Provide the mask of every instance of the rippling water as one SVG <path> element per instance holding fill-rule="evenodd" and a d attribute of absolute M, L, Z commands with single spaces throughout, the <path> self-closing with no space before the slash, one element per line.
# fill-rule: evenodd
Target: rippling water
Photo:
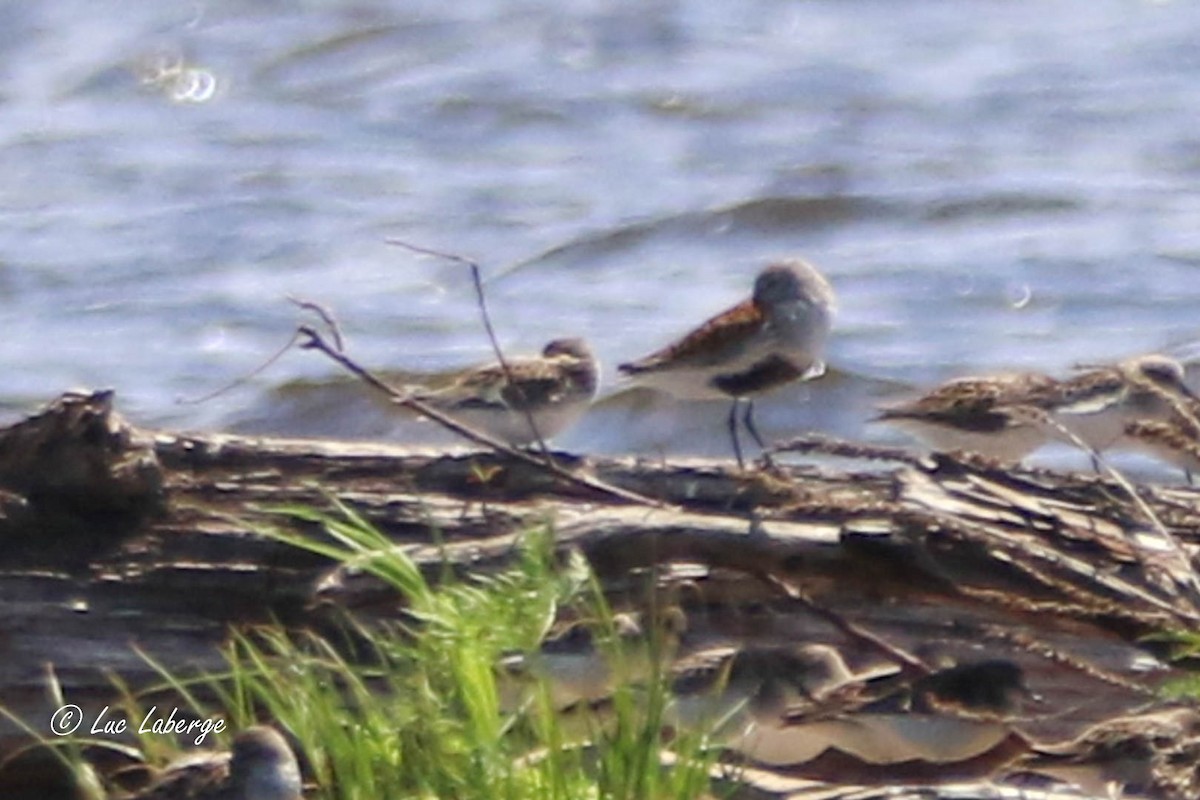
<path fill-rule="evenodd" d="M 287 340 L 300 316 L 284 296 L 316 298 L 340 316 L 353 354 L 369 366 L 437 372 L 489 356 L 462 266 L 415 256 L 384 242 L 390 236 L 478 259 L 504 345 L 533 351 L 554 335 L 588 336 L 608 366 L 643 353 L 742 297 L 766 258 L 798 253 L 821 265 L 841 296 L 828 379 L 774 395 L 761 406 L 763 427 L 778 435 L 810 429 L 898 440 L 864 421 L 881 395 L 961 374 L 1014 367 L 1050 369 L 1191 342 L 1200 322 L 1200 3 L 1073 0 L 1032 3 L 859 0 L 416 2 L 43 2 L 0 3 L 0 316 L 0 404 L 28 410 L 70 385 L 115 386 L 125 413 L 142 424 L 330 435 L 437 438 L 431 425 L 395 424 L 315 353 L 294 352 L 243 386 L 203 405 L 178 405 L 250 370 Z M 727 452 L 720 406 L 682 408 L 637 400 L 607 402 L 559 443 L 596 452 Z"/>

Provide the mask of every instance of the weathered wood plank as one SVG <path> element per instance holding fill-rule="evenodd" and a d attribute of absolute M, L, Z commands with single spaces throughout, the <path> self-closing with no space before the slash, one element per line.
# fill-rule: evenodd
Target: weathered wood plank
<path fill-rule="evenodd" d="M 138 431 L 113 412 L 111 393 L 66 395 L 45 411 L 0 433 L 0 644 L 0 702 L 36 725 L 47 723 L 53 710 L 44 690 L 43 665 L 52 663 L 69 699 L 91 714 L 115 698 L 109 671 L 138 688 L 157 677 L 136 646 L 172 670 L 219 668 L 216 648 L 232 626 L 276 617 L 296 625 L 319 621 L 320 609 L 309 605 L 319 582 L 321 599 L 370 614 L 395 613 L 395 598 L 370 577 L 336 572 L 323 559 L 260 536 L 260 525 L 299 525 L 267 510 L 288 502 L 323 507 L 331 494 L 350 504 L 433 572 L 447 557 L 461 569 L 490 570 L 508 563 L 518 536 L 550 519 L 559 549 L 580 548 L 608 587 L 619 594 L 632 572 L 651 566 L 688 571 L 688 591 L 681 595 L 696 640 L 837 641 L 851 657 L 881 657 L 806 603 L 911 653 L 940 658 L 1008 658 L 1021 664 L 1050 707 L 1024 727 L 1028 735 L 1059 739 L 1146 703 L 1165 679 L 1181 671 L 1156 659 L 1138 637 L 1165 628 L 1197 628 L 1200 605 L 1193 562 L 1200 539 L 1200 493 L 1187 489 L 1138 488 L 1158 519 L 1150 520 L 1119 486 L 1094 476 L 1027 470 L 945 455 L 883 464 L 875 471 L 844 472 L 827 462 L 742 474 L 724 464 L 696 461 L 663 464 L 557 455 L 558 464 L 660 501 L 658 508 L 604 498 L 529 464 L 488 452 L 423 450 L 371 444 Z M 18 727 L 0 721 L 0 757 L 27 741 Z M 0 796 L 11 797 L 20 780 L 0 774 Z M 804 591 L 803 603 L 780 589 L 788 584 Z M 1163 539 L 1164 529 L 1184 548 L 1184 557 Z"/>

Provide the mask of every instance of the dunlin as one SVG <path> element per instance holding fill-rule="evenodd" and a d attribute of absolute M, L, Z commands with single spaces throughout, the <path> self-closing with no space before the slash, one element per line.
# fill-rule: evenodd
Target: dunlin
<path fill-rule="evenodd" d="M 211 753 L 186 758 L 168 767 L 154 783 L 136 795 L 136 800 L 176 800 L 181 797 L 196 800 L 302 800 L 302 788 L 300 771 L 294 754 L 284 737 L 270 727 L 256 725 L 241 732 L 234 739 L 232 753 Z"/>
<path fill-rule="evenodd" d="M 916 399 L 883 409 L 877 419 L 907 431 L 939 451 L 965 450 L 1003 461 L 1018 461 L 1047 442 L 1051 437 L 1040 421 L 1020 412 L 1022 407 L 1044 407 L 1057 396 L 1059 381 L 1038 373 L 1014 373 L 987 377 L 970 377 L 953 380 Z"/>
<path fill-rule="evenodd" d="M 530 696 L 532 678 L 546 681 L 552 706 L 561 709 L 580 703 L 591 703 L 608 697 L 619 682 L 637 683 L 646 680 L 658 670 L 665 671 L 674 655 L 687 623 L 683 611 L 676 606 L 667 606 L 656 611 L 648 621 L 645 615 L 615 614 L 611 630 L 601 623 L 577 622 L 559 634 L 544 641 L 535 652 L 507 657 L 501 663 L 498 677 L 502 707 L 512 710 Z"/>
<path fill-rule="evenodd" d="M 619 366 L 619 371 L 632 378 L 635 384 L 658 389 L 684 399 L 733 398 L 727 422 L 739 466 L 744 466 L 737 430 L 738 406 L 745 400 L 744 425 L 759 446 L 766 447 L 753 422 L 753 397 L 795 380 L 818 376 L 824 372 L 823 352 L 835 309 L 835 295 L 829 283 L 813 266 L 799 259 L 774 263 L 758 273 L 751 298 L 711 318 L 680 339 L 643 358 Z"/>
<path fill-rule="evenodd" d="M 511 382 L 500 364 L 491 364 L 464 372 L 449 385 L 433 391 L 415 391 L 413 397 L 478 430 L 515 446 L 526 445 L 537 440 L 537 436 L 530 426 L 527 414 L 531 414 L 538 433 L 544 439 L 552 438 L 578 420 L 591 403 L 598 387 L 598 364 L 585 341 L 577 337 L 553 340 L 546 345 L 540 356 L 507 360 Z"/>

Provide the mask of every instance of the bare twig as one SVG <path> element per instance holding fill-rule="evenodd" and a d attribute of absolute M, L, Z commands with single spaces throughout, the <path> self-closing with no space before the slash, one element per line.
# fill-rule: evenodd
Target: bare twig
<path fill-rule="evenodd" d="M 520 398 L 523 413 L 542 455 L 548 462 L 552 461 L 551 453 L 536 424 L 535 419 L 521 388 L 515 381 L 499 344 L 487 309 L 486 300 L 482 285 L 479 265 L 474 261 L 461 256 L 415 245 L 402 240 L 389 238 L 385 240 L 388 244 L 402 247 L 412 252 L 450 260 L 467 266 L 471 274 L 481 319 L 494 352 L 511 390 Z"/>
<path fill-rule="evenodd" d="M 215 390 L 201 396 L 189 398 L 177 397 L 174 402 L 181 405 L 198 405 L 209 401 L 233 389 L 246 383 L 263 372 L 277 361 L 292 348 L 299 338 L 299 333 L 295 332 L 286 344 L 257 367 L 248 373 L 239 377 Z"/>
<path fill-rule="evenodd" d="M 326 341 L 314 327 L 302 324 L 297 330 L 301 348 L 318 350 L 378 391 L 386 395 L 395 403 L 433 420 L 449 430 L 471 441 L 547 471 L 570 483 L 604 495 L 637 504 L 664 507 L 664 503 L 591 477 L 572 473 L 554 462 L 542 459 L 497 440 L 462 423 L 450 416 L 410 395 L 399 392 Z"/>
<path fill-rule="evenodd" d="M 288 294 L 287 299 L 302 310 L 310 311 L 318 315 L 326 325 L 334 341 L 334 345 L 338 352 L 344 352 L 345 348 L 344 338 L 341 332 L 340 326 L 334 314 L 324 305 L 314 301 Z"/>
<path fill-rule="evenodd" d="M 175 402 L 181 405 L 197 405 L 210 401 L 258 376 L 271 366 L 290 350 L 301 336 L 297 330 L 282 347 L 249 373 L 245 374 L 209 393 L 192 398 L 178 397 Z M 327 326 L 334 341 L 336 350 L 340 352 L 344 350 L 344 341 L 336 318 L 326 307 L 316 302 L 289 295 L 286 299 L 300 308 L 317 314 Z"/>
<path fill-rule="evenodd" d="M 848 620 L 843 616 L 813 601 L 802 589 L 786 578 L 767 572 L 759 572 L 759 577 L 784 594 L 790 601 L 799 605 L 809 612 L 825 621 L 853 640 L 880 653 L 900 666 L 904 672 L 921 676 L 929 675 L 933 670 L 919 658 L 891 644 L 881 637 L 866 630 Z"/>

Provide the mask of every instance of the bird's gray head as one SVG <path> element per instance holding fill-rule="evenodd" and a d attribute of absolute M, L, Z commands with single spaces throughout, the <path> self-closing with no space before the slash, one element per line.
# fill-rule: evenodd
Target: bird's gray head
<path fill-rule="evenodd" d="M 300 800 L 302 787 L 300 772 L 295 756 L 284 737 L 271 727 L 255 726 L 242 731 L 234 740 L 230 765 L 230 780 L 241 787 L 243 796 L 257 800 Z"/>
<path fill-rule="evenodd" d="M 550 341 L 543 349 L 543 356 L 548 358 L 558 356 L 570 356 L 578 359 L 585 360 L 592 358 L 592 352 L 584 339 L 576 337 L 574 338 L 563 338 Z"/>
<path fill-rule="evenodd" d="M 1196 400 L 1196 396 L 1186 384 L 1184 368 L 1180 362 L 1167 356 L 1159 355 L 1149 355 L 1132 360 L 1129 364 L 1135 380 L 1142 380 L 1163 392 L 1180 394 Z"/>
<path fill-rule="evenodd" d="M 783 303 L 802 302 L 832 311 L 835 305 L 835 295 L 828 281 L 809 263 L 799 258 L 774 263 L 762 270 L 756 278 L 753 294 L 755 303 L 761 305 L 773 305 Z"/>

